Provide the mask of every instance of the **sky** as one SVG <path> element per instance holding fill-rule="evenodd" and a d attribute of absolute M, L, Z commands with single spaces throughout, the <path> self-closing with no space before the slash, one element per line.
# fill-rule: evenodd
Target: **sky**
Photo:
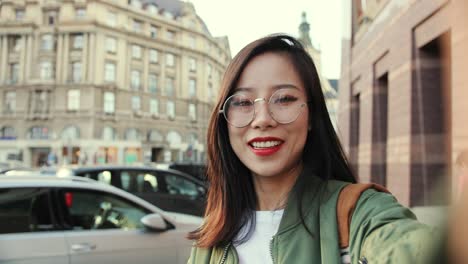
<path fill-rule="evenodd" d="M 298 28 L 301 21 L 301 15 L 304 10 L 307 14 L 307 19 L 311 27 L 310 35 L 315 47 L 321 49 L 322 73 L 326 78 L 339 78 L 340 72 L 342 30 L 343 20 L 342 10 L 343 0 L 250 0 L 189 0 L 195 7 L 197 13 L 204 21 L 213 36 L 228 36 L 232 56 L 234 57 L 242 47 L 256 39 L 272 33 L 287 33 L 296 37 L 300 34 Z"/>

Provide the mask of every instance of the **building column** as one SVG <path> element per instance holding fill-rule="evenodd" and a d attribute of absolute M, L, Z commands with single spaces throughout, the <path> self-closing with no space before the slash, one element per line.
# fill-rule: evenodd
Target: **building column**
<path fill-rule="evenodd" d="M 5 81 L 5 75 L 7 71 L 7 54 L 8 56 L 7 49 L 7 40 L 8 36 L 7 35 L 3 35 L 3 37 L 1 37 L 1 43 L 0 48 L 1 46 L 0 65 L 0 69 L 5 69 L 0 71 L 0 84 L 3 84 Z"/>
<path fill-rule="evenodd" d="M 90 50 L 89 39 L 89 33 L 84 33 L 83 36 L 83 43 L 84 43 L 82 51 L 82 55 L 81 64 L 82 62 L 81 71 L 81 82 L 88 82 L 88 73 L 87 75 L 88 69 L 88 65 L 89 67 L 88 60 L 88 54 Z"/>
<path fill-rule="evenodd" d="M 90 83 L 94 83 L 95 81 L 95 72 L 96 72 L 95 68 L 96 62 L 97 64 L 95 53 L 96 55 L 95 48 L 96 50 L 95 39 L 96 37 L 94 33 L 89 33 L 89 40 L 86 46 L 89 51 L 88 53 L 87 51 L 88 59 L 86 60 L 87 64 L 86 66 L 87 72 L 87 78 Z"/>
<path fill-rule="evenodd" d="M 21 46 L 20 61 L 19 65 L 20 65 L 18 80 L 19 83 L 23 83 L 26 81 L 27 77 L 27 75 L 25 74 L 26 68 L 27 70 L 27 65 L 26 61 L 27 57 L 27 48 L 26 50 L 27 44 L 27 40 L 26 42 L 27 35 L 25 34 L 23 34 L 21 38 Z"/>
<path fill-rule="evenodd" d="M 62 74 L 62 78 L 63 80 L 67 80 L 68 69 L 69 59 L 69 46 L 70 34 L 67 33 L 62 36 L 63 40 L 63 44 L 62 57 L 62 65 L 63 69 Z"/>
<path fill-rule="evenodd" d="M 26 38 L 26 44 L 25 57 L 26 59 L 24 67 L 23 66 L 24 72 L 24 81 L 25 83 L 29 82 L 30 78 L 31 78 L 30 74 L 31 74 L 32 61 L 33 53 L 33 36 L 31 35 L 27 35 Z"/>
<path fill-rule="evenodd" d="M 63 72 L 66 71 L 63 67 L 63 63 L 62 65 L 63 60 L 65 57 L 63 53 L 63 34 L 59 34 L 57 37 L 58 41 L 57 42 L 56 61 L 56 82 L 61 83 L 67 82 L 65 81 L 67 80 L 63 78 Z"/>

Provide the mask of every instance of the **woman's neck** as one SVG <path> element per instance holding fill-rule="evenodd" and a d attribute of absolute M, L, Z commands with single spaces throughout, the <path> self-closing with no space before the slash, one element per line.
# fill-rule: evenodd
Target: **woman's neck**
<path fill-rule="evenodd" d="M 303 168 L 302 162 L 290 170 L 285 173 L 280 175 L 267 177 L 268 176 L 253 176 L 254 181 L 254 185 L 257 197 L 257 210 L 262 211 L 273 211 L 281 209 L 286 206 L 288 197 L 290 192 Z"/>

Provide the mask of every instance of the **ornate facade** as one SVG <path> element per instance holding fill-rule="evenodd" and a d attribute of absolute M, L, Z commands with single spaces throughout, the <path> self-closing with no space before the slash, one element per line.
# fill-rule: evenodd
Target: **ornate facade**
<path fill-rule="evenodd" d="M 205 138 L 208 117 L 211 113 L 224 70 L 231 58 L 227 37 L 213 37 L 191 3 L 179 1 L 146 0 L 5 0 L 0 2 L 0 99 L 2 107 L 0 114 L 0 161 L 19 159 L 27 166 L 41 166 L 46 163 L 129 163 L 145 161 L 204 160 Z"/>

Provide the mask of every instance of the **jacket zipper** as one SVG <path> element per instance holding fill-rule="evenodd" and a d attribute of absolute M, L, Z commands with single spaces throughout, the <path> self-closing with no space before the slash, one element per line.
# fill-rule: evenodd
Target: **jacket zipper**
<path fill-rule="evenodd" d="M 273 264 L 275 263 L 275 261 L 273 255 L 273 250 L 272 252 L 273 246 L 273 237 L 270 241 L 269 250 L 270 250 L 270 254 L 272 261 Z"/>
<path fill-rule="evenodd" d="M 224 264 L 227 258 L 227 256 L 228 250 L 231 244 L 232 243 L 228 243 L 224 248 L 223 253 L 221 260 L 219 264 Z"/>

